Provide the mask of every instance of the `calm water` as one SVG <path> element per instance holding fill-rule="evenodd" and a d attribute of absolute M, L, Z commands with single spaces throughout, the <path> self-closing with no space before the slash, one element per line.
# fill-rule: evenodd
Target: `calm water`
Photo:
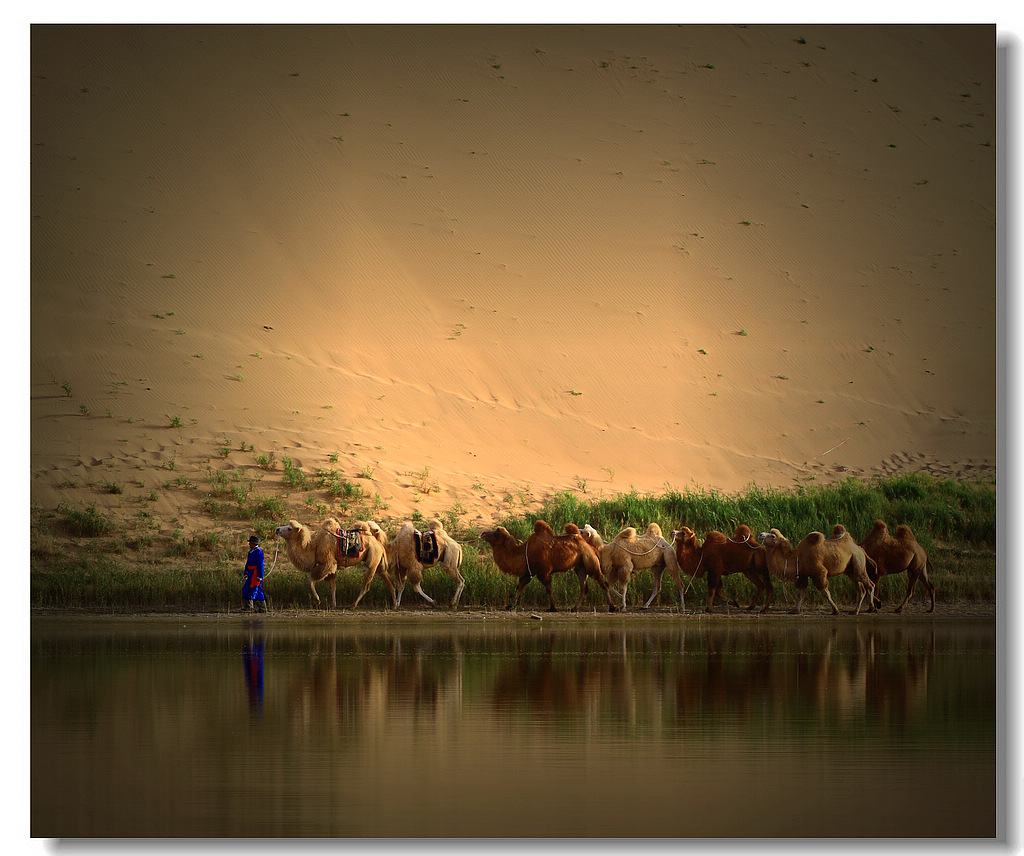
<path fill-rule="evenodd" d="M 988 837 L 995 835 L 996 777 L 995 622 L 780 620 L 768 622 L 630 621 L 591 617 L 526 620 L 334 620 L 286 619 L 33 620 L 31 648 L 31 834 L 35 837 Z"/>

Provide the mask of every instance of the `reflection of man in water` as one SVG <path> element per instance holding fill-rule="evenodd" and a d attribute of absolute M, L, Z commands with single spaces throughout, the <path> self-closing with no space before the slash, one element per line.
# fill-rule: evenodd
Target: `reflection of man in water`
<path fill-rule="evenodd" d="M 264 554 L 259 545 L 259 538 L 253 534 L 249 539 L 249 550 L 245 566 L 242 593 L 243 599 L 250 610 L 266 611 L 266 601 L 262 586 L 264 571 Z"/>
<path fill-rule="evenodd" d="M 246 643 L 244 650 L 244 659 L 245 677 L 248 694 L 250 712 L 259 713 L 262 709 L 264 693 L 264 672 L 263 668 L 264 642 L 261 636 L 257 641 L 251 635 Z"/>

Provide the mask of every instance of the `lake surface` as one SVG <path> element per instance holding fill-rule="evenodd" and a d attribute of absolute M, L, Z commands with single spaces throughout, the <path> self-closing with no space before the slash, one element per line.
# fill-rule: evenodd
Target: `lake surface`
<path fill-rule="evenodd" d="M 433 616 L 348 620 L 340 614 L 329 619 L 273 616 L 263 620 L 228 616 L 117 620 L 33 618 L 31 628 L 31 836 L 36 837 L 290 837 L 429 838 L 440 837 L 993 837 L 996 833 L 996 621 L 809 619 L 716 622 L 693 617 L 646 621 L 596 616 L 451 620 Z"/>

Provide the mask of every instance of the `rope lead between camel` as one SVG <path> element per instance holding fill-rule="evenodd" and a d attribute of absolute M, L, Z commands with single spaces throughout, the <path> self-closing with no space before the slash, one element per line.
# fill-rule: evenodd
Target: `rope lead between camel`
<path fill-rule="evenodd" d="M 276 566 L 278 556 L 279 544 L 279 537 L 275 539 L 275 553 L 272 565 L 269 571 L 264 574 L 264 580 L 273 571 Z"/>

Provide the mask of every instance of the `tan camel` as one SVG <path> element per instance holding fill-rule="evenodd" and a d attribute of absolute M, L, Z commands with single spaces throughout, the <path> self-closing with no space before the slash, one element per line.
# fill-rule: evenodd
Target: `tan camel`
<path fill-rule="evenodd" d="M 338 569 L 352 567 L 362 562 L 365 566 L 362 589 L 351 608 L 355 609 L 367 592 L 375 575 L 380 576 L 389 588 L 393 606 L 396 599 L 395 587 L 389 575 L 386 551 L 380 535 L 376 534 L 367 522 L 359 521 L 352 530 L 345 532 L 335 518 L 326 518 L 316 534 L 307 526 L 295 520 L 275 529 L 275 534 L 285 540 L 287 555 L 297 569 L 309 575 L 310 587 L 317 604 L 321 602 L 315 587 L 316 582 L 326 579 L 330 588 L 332 608 L 336 608 L 336 577 Z"/>
<path fill-rule="evenodd" d="M 875 599 L 876 606 L 881 606 L 877 583 L 882 576 L 907 572 L 908 582 L 905 597 L 894 611 L 900 613 L 913 594 L 919 580 L 923 581 L 931 599 L 930 613 L 935 611 L 936 589 L 929 577 L 929 570 L 934 570 L 928 554 L 915 538 L 909 526 L 905 525 L 898 526 L 895 537 L 890 534 L 884 521 L 875 519 L 872 531 L 860 544 L 869 557 L 877 564 Z"/>
<path fill-rule="evenodd" d="M 588 524 L 579 532 L 598 553 L 601 559 L 602 571 L 609 583 L 610 588 L 621 602 L 621 608 L 625 611 L 627 589 L 633 572 L 651 569 L 653 578 L 653 590 L 642 609 L 647 609 L 660 592 L 662 575 L 667 570 L 679 589 L 681 606 L 685 606 L 683 588 L 676 556 L 671 544 L 663 538 L 661 527 L 652 521 L 643 535 L 638 535 L 635 527 L 627 527 L 620 531 L 613 540 L 605 544 L 595 529 Z M 621 592 L 616 588 L 621 584 Z"/>
<path fill-rule="evenodd" d="M 761 612 L 767 612 L 775 592 L 767 566 L 767 551 L 754 537 L 749 527 L 741 523 L 731 538 L 716 529 L 707 534 L 702 545 L 698 546 L 696 535 L 687 526 L 673 533 L 676 557 L 681 571 L 691 577 L 707 574 L 708 595 L 705 611 L 711 613 L 715 599 L 723 600 L 731 606 L 738 608 L 740 604 L 724 595 L 723 576 L 740 572 L 756 586 L 756 593 L 747 609 L 753 610 L 765 594 L 765 602 Z"/>
<path fill-rule="evenodd" d="M 451 607 L 456 609 L 465 586 L 465 580 L 460 571 L 463 554 L 462 547 L 448 535 L 440 521 L 434 518 L 429 522 L 427 531 L 419 532 L 412 522 L 405 522 L 395 537 L 386 546 L 389 566 L 397 591 L 396 606 L 400 605 L 406 582 L 425 600 L 433 606 L 436 602 L 424 592 L 421 586 L 424 567 L 441 566 L 456 583 L 457 588 L 451 602 Z"/>
<path fill-rule="evenodd" d="M 587 593 L 587 576 L 594 578 L 606 593 L 610 613 L 617 611 L 607 582 L 601 570 L 601 562 L 593 548 L 587 543 L 573 523 L 566 527 L 568 533 L 556 537 L 547 521 L 537 520 L 534 526 L 534 532 L 525 543 L 520 543 L 503 527 L 482 532 L 481 537 L 491 546 L 495 562 L 500 571 L 519 578 L 517 590 L 508 606 L 509 611 L 515 608 L 526 585 L 535 575 L 544 586 L 549 598 L 549 611 L 557 611 L 551 580 L 553 574 L 574 570 L 580 582 L 580 595 L 572 610 L 577 611 Z"/>
<path fill-rule="evenodd" d="M 825 595 L 832 607 L 832 615 L 838 614 L 839 610 L 828 588 L 828 577 L 845 575 L 855 582 L 860 596 L 853 614 L 859 614 L 865 595 L 869 595 L 869 611 L 874 611 L 874 587 L 867 569 L 873 562 L 840 524 L 833 531 L 833 537 L 827 539 L 821 532 L 813 532 L 804 537 L 794 549 L 788 539 L 777 529 L 761 533 L 758 539 L 767 550 L 768 570 L 782 580 L 795 581 L 798 591 L 796 613 L 800 614 L 809 579 Z"/>

